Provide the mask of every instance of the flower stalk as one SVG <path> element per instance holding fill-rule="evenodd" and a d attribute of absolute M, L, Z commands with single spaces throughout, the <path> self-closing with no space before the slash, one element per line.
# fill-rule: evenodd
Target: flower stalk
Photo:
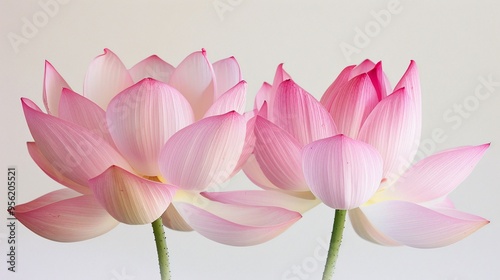
<path fill-rule="evenodd" d="M 163 226 L 161 217 L 152 223 L 153 231 L 156 245 L 161 276 L 161 280 L 171 280 L 168 255 L 168 250 L 166 241 L 165 232 Z"/>
<path fill-rule="evenodd" d="M 323 280 L 331 280 L 334 272 L 335 266 L 338 256 L 343 234 L 347 210 L 343 210 L 335 209 L 335 215 L 332 232 L 328 254 L 323 275 Z"/>

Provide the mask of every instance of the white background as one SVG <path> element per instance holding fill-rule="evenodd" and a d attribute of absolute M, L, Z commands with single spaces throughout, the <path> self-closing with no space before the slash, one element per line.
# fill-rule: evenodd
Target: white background
<path fill-rule="evenodd" d="M 211 61 L 235 55 L 249 84 L 249 101 L 263 82 L 272 80 L 276 66 L 282 62 L 295 81 L 318 98 L 345 66 L 370 58 L 374 61 L 383 60 L 385 70 L 394 86 L 412 59 L 416 61 L 420 70 L 423 99 L 423 139 L 429 140 L 434 129 L 443 130 L 447 139 L 441 143 L 427 143 L 431 152 L 458 146 L 492 142 L 491 146 L 473 173 L 451 196 L 459 209 L 488 218 L 491 223 L 463 241 L 445 248 L 423 250 L 404 247 L 391 248 L 374 245 L 359 238 L 347 223 L 335 279 L 419 279 L 439 280 L 500 279 L 500 185 L 500 133 L 498 121 L 500 116 L 500 85 L 492 86 L 489 96 L 481 100 L 473 95 L 482 77 L 500 82 L 500 5 L 498 1 L 416 1 L 400 0 L 396 12 L 382 24 L 376 21 L 373 14 L 388 8 L 390 1 L 305 1 L 289 0 L 269 1 L 229 0 L 211 1 L 85 1 L 67 0 L 58 4 L 58 10 L 48 15 L 40 5 L 50 0 L 33 1 L 1 0 L 0 5 L 0 84 L 2 124 L 1 144 L 2 178 L 5 182 L 7 165 L 18 167 L 18 202 L 23 203 L 61 187 L 45 175 L 29 157 L 25 144 L 32 139 L 22 114 L 20 97 L 28 97 L 41 106 L 44 59 L 49 60 L 76 91 L 80 91 L 88 63 L 108 47 L 129 67 L 153 53 L 176 66 L 190 52 L 205 48 Z M 324 260 L 315 258 L 314 251 L 325 254 L 321 246 L 329 237 L 334 211 L 322 205 L 310 211 L 286 232 L 270 242 L 258 246 L 243 248 L 220 245 L 193 233 L 167 232 L 174 280 L 188 279 L 320 279 Z M 120 226 L 103 236 L 80 243 L 57 243 L 45 240 L 18 224 L 18 273 L 9 273 L 5 262 L 7 227 L 0 226 L 0 279 L 73 279 L 120 280 L 159 279 L 151 226 Z M 26 20 L 34 24 L 34 14 L 38 24 L 37 31 L 16 47 L 9 39 L 9 34 L 21 36 Z M 238 175 L 227 188 L 253 188 L 243 175 Z M 305 274 L 300 277 L 283 277 L 294 266 L 299 266 Z M 356 28 L 371 34 L 365 42 L 355 41 Z M 347 56 L 339 47 L 348 44 L 360 52 Z M 6 209 L 6 186 L 2 183 L 0 209 Z M 456 106 L 463 106 L 466 114 L 462 116 L 453 111 Z M 2 223 L 6 223 L 6 211 L 2 210 Z M 455 121 L 445 118 L 446 113 Z"/>

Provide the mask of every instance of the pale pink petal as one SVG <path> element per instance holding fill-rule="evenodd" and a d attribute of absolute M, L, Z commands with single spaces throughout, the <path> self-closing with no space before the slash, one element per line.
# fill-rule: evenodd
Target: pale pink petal
<path fill-rule="evenodd" d="M 340 89 L 344 87 L 345 84 L 349 81 L 349 77 L 352 70 L 352 69 L 356 66 L 352 65 L 343 69 L 336 79 L 333 82 L 327 89 L 321 98 L 320 102 L 326 109 L 328 111 L 333 114 L 333 107 L 332 109 L 333 102 L 339 92 Z"/>
<path fill-rule="evenodd" d="M 451 209 L 444 210 L 430 209 L 410 202 L 398 201 L 386 201 L 363 208 L 365 215 L 378 230 L 396 241 L 408 246 L 420 248 L 435 248 L 449 245 L 463 239 L 490 222 L 483 218 Z"/>
<path fill-rule="evenodd" d="M 363 142 L 351 139 L 341 134 L 336 136 L 316 141 L 304 147 L 302 164 L 305 179 L 313 193 L 327 205 L 335 209 L 352 209 L 357 207 L 366 202 L 378 189 L 382 176 L 382 168 L 383 164 L 382 159 L 378 152 L 371 146 Z"/>
<path fill-rule="evenodd" d="M 108 104 L 113 97 L 126 88 L 132 85 L 133 81 L 128 71 L 120 59 L 112 52 L 108 49 L 104 49 L 104 54 L 101 55 L 95 58 L 90 65 L 85 78 L 83 92 L 85 97 L 91 100 L 100 106 L 101 108 L 106 109 Z"/>
<path fill-rule="evenodd" d="M 115 147 L 115 145 L 108 130 L 105 111 L 99 106 L 88 99 L 70 90 L 71 89 L 63 89 L 59 105 L 59 118 L 74 123 L 83 127 L 95 135 L 104 139 L 110 146 Z"/>
<path fill-rule="evenodd" d="M 52 65 L 47 61 L 45 61 L 44 88 L 43 86 L 43 101 L 48 114 L 50 114 L 58 117 L 59 101 L 61 94 L 63 88 L 70 88 L 68 84 Z"/>
<path fill-rule="evenodd" d="M 266 176 L 260 167 L 259 163 L 256 159 L 254 154 L 253 154 L 251 155 L 250 155 L 245 163 L 242 168 L 243 171 L 249 180 L 256 185 L 263 189 L 280 189 L 272 183 Z"/>
<path fill-rule="evenodd" d="M 87 185 L 82 185 L 75 182 L 70 179 L 64 175 L 61 171 L 61 166 L 56 166 L 49 162 L 45 157 L 40 151 L 37 146 L 35 142 L 28 142 L 27 145 L 29 154 L 38 166 L 51 178 L 59 183 L 80 193 L 85 194 L 91 194 L 91 190 L 89 189 Z"/>
<path fill-rule="evenodd" d="M 217 99 L 224 93 L 235 86 L 235 85 L 239 83 L 242 79 L 241 73 L 239 65 L 237 61 L 234 57 L 228 57 L 230 58 L 223 59 L 213 63 L 213 70 L 216 78 L 217 90 L 215 97 Z"/>
<path fill-rule="evenodd" d="M 419 113 L 416 111 L 412 101 L 405 89 L 400 89 L 382 100 L 374 109 L 364 123 L 357 138 L 368 143 L 378 149 L 384 161 L 384 171 L 383 176 L 387 178 L 396 178 L 403 174 L 396 173 L 408 162 L 411 162 L 417 150 L 420 133 L 420 125 Z"/>
<path fill-rule="evenodd" d="M 24 113 L 31 133 L 40 152 L 52 165 L 63 176 L 76 183 L 84 186 L 88 185 L 88 179 L 92 178 L 100 174 L 111 165 L 117 165 L 130 170 L 131 168 L 124 158 L 104 140 L 80 126 L 46 114 L 40 111 L 33 102 L 28 99 L 22 99 Z"/>
<path fill-rule="evenodd" d="M 301 147 L 300 143 L 285 131 L 269 121 L 257 115 L 255 128 L 256 142 L 254 153 L 260 167 L 265 175 L 273 184 L 281 189 L 299 191 L 305 191 L 309 190 L 302 173 L 301 162 Z"/>
<path fill-rule="evenodd" d="M 244 114 L 245 109 L 247 84 L 245 81 L 241 81 L 233 87 L 221 95 L 213 104 L 204 115 L 204 118 L 210 116 L 219 115 L 224 114 L 231 111 L 235 111 L 240 114 Z"/>
<path fill-rule="evenodd" d="M 317 100 L 291 80 L 288 80 L 281 83 L 276 94 L 274 112 L 274 123 L 289 133 L 303 145 L 307 144 L 313 141 L 335 135 L 337 130 L 334 122 L 331 116 Z"/>
<path fill-rule="evenodd" d="M 211 200 L 227 204 L 254 206 L 270 206 L 279 207 L 298 212 L 303 213 L 318 205 L 321 201 L 316 198 L 309 192 L 288 192 L 277 190 L 250 190 L 246 191 L 211 192 L 204 192 L 200 194 Z"/>
<path fill-rule="evenodd" d="M 161 151 L 159 161 L 160 170 L 164 178 L 170 183 L 186 190 L 203 190 L 211 186 L 223 183 L 229 178 L 236 166 L 242 152 L 245 140 L 246 128 L 246 122 L 244 117 L 235 112 L 231 112 L 226 114 L 205 118 L 179 131 L 170 138 Z"/>
<path fill-rule="evenodd" d="M 193 231 L 193 230 L 180 215 L 173 205 L 174 204 L 170 204 L 167 209 L 163 214 L 162 217 L 162 221 L 163 225 L 173 230 L 189 232 L 187 231 Z"/>
<path fill-rule="evenodd" d="M 119 150 L 137 172 L 143 175 L 156 176 L 160 174 L 158 164 L 158 160 L 160 151 L 169 138 L 179 130 L 193 122 L 193 114 L 190 106 L 186 99 L 174 88 L 166 84 L 147 77 L 121 93 L 110 102 L 106 115 L 110 132 L 115 143 Z"/>
<path fill-rule="evenodd" d="M 136 64 L 131 68 L 129 70 L 130 75 L 135 83 L 145 78 L 152 78 L 161 82 L 168 83 L 172 74 L 175 69 L 174 67 L 160 58 L 156 55 L 152 55 Z"/>
<path fill-rule="evenodd" d="M 344 134 L 352 138 L 357 138 L 360 129 L 366 119 L 378 102 L 377 94 L 371 80 L 367 74 L 362 74 L 353 78 L 338 89 L 338 92 L 333 99 L 330 109 L 330 113 L 337 127 L 339 132 Z"/>
<path fill-rule="evenodd" d="M 349 80 L 359 75 L 367 73 L 372 70 L 374 69 L 375 65 L 376 64 L 371 61 L 372 60 L 366 59 L 364 61 L 353 68 L 350 73 Z"/>
<path fill-rule="evenodd" d="M 416 63 L 412 60 L 408 68 L 396 86 L 394 91 L 404 88 L 406 93 L 408 94 L 412 102 L 411 103 L 417 119 L 415 131 L 416 131 L 416 145 L 418 145 L 420 139 L 422 122 L 422 113 L 421 90 L 420 81 L 419 77 L 418 70 Z M 412 160 L 416 151 L 415 152 L 412 156 Z"/>
<path fill-rule="evenodd" d="M 17 205 L 14 211 L 15 217 L 24 225 L 32 231 L 43 237 L 54 241 L 63 242 L 75 242 L 90 239 L 106 233 L 118 225 L 118 222 L 109 215 L 104 208 L 101 207 L 93 195 L 84 195 L 69 189 L 62 189 L 47 194 L 25 204 Z"/>
<path fill-rule="evenodd" d="M 116 166 L 112 166 L 98 176 L 89 180 L 89 184 L 96 198 L 103 207 L 117 220 L 123 223 L 136 225 L 151 223 L 160 217 L 166 210 L 171 201 L 176 189 L 174 186 L 169 185 L 154 181 L 148 180 L 133 174 Z"/>
<path fill-rule="evenodd" d="M 359 236 L 368 241 L 378 244 L 386 246 L 398 246 L 402 244 L 392 239 L 388 236 L 381 232 L 376 228 L 372 224 L 367 218 L 363 212 L 362 208 L 355 208 L 348 211 L 349 217 L 352 225 L 355 231 Z"/>
<path fill-rule="evenodd" d="M 191 105 L 196 119 L 200 119 L 212 104 L 215 98 L 215 90 L 216 86 L 214 78 L 214 72 L 211 64 L 207 59 L 205 51 L 203 50 L 198 52 L 193 53 L 184 59 L 174 71 L 170 78 L 169 84 L 178 90 L 182 94 L 184 95 Z"/>
<path fill-rule="evenodd" d="M 394 188 L 387 192 L 387 195 L 398 200 L 405 200 L 417 203 L 431 201 L 447 195 L 468 177 L 489 146 L 488 144 L 477 146 L 468 146 L 447 150 L 428 157 L 420 161 L 409 169 L 396 183 Z"/>
<path fill-rule="evenodd" d="M 235 174 L 239 172 L 246 163 L 251 155 L 252 156 L 254 150 L 256 137 L 254 132 L 255 122 L 256 118 L 255 117 L 256 111 L 251 111 L 244 113 L 244 115 L 246 122 L 246 133 L 245 140 L 242 152 L 234 169 L 230 177 L 234 176 Z"/>
<path fill-rule="evenodd" d="M 264 103 L 268 101 L 271 94 L 272 89 L 272 85 L 268 84 L 269 83 L 264 82 L 261 87 L 258 91 L 255 98 L 254 107 L 255 110 L 260 110 Z"/>
<path fill-rule="evenodd" d="M 269 92 L 267 92 L 265 100 L 268 106 L 268 118 L 271 122 L 275 122 L 276 121 L 275 117 L 275 113 L 274 113 L 276 93 L 282 82 L 291 79 L 291 77 L 283 68 L 283 64 L 279 64 L 276 70 L 274 78 L 273 83 Z"/>
<path fill-rule="evenodd" d="M 196 231 L 202 235 L 214 241 L 225 244 L 235 246 L 249 246 L 259 244 L 267 241 L 279 235 L 302 217 L 299 213 L 290 211 L 279 207 L 266 207 L 235 205 L 213 202 L 214 201 L 205 203 L 205 207 L 201 208 L 191 204 L 182 202 L 174 202 L 175 207 L 190 226 Z"/>

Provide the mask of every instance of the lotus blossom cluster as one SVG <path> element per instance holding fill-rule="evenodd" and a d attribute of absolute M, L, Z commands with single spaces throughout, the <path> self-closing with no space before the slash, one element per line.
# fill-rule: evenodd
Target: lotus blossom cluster
<path fill-rule="evenodd" d="M 393 89 L 380 64 L 369 61 L 346 67 L 328 88 L 319 101 L 293 81 L 290 75 L 279 64 L 272 84 L 264 83 L 256 95 L 253 110 L 245 112 L 246 82 L 242 80 L 239 65 L 233 57 L 210 63 L 204 50 L 190 54 L 176 68 L 154 55 L 127 69 L 114 53 L 107 49 L 92 62 L 86 75 L 82 95 L 75 93 L 50 63 L 46 63 L 43 97 L 46 113 L 28 98 L 21 99 L 25 115 L 34 142 L 28 142 L 28 151 L 38 166 L 53 179 L 66 187 L 15 208 L 15 216 L 27 227 L 41 236 L 58 241 L 79 241 L 103 234 L 119 224 L 147 224 L 161 217 L 165 226 L 180 231 L 194 230 L 217 242 L 233 245 L 254 245 L 275 237 L 301 218 L 301 214 L 322 202 L 331 208 L 347 210 L 355 231 L 364 239 L 383 245 L 403 245 L 424 248 L 445 246 L 462 239 L 489 222 L 485 219 L 456 209 L 447 197 L 472 171 L 490 144 L 467 146 L 443 151 L 423 159 L 408 167 L 417 154 L 421 131 L 421 92 L 417 67 L 413 61 Z M 227 181 L 241 169 L 262 190 L 207 191 Z"/>
<path fill-rule="evenodd" d="M 175 230 L 188 231 L 195 230 L 213 240 L 232 245 L 250 245 L 263 242 L 279 234 L 301 217 L 300 213 L 273 206 L 251 206 L 233 205 L 208 199 L 198 194 L 202 191 L 221 185 L 238 172 L 252 151 L 248 143 L 247 119 L 245 115 L 246 83 L 241 77 L 241 70 L 233 56 L 210 64 L 205 50 L 191 53 L 176 68 L 156 56 L 150 56 L 128 69 L 112 51 L 106 50 L 92 61 L 85 77 L 82 94 L 76 93 L 50 63 L 46 61 L 43 96 L 46 113 L 28 98 L 22 98 L 22 104 L 26 120 L 34 141 L 27 144 L 29 153 L 37 165 L 49 176 L 67 188 L 54 191 L 25 204 L 17 206 L 14 213 L 18 220 L 34 232 L 51 240 L 67 242 L 85 240 L 105 233 L 121 223 L 136 225 L 150 223 L 161 217 L 164 225 Z"/>
<path fill-rule="evenodd" d="M 268 197 L 267 203 L 301 212 L 305 212 L 319 203 L 318 199 L 331 208 L 349 210 L 349 217 L 356 232 L 364 239 L 383 245 L 404 245 L 422 248 L 446 246 L 464 238 L 489 222 L 483 218 L 456 210 L 447 196 L 469 175 L 490 145 L 468 146 L 443 151 L 423 159 L 408 168 L 408 163 L 414 160 L 420 139 L 421 127 L 421 96 L 420 83 L 416 65 L 413 61 L 393 90 L 380 64 L 366 60 L 360 64 L 346 67 L 326 91 L 319 101 L 293 81 L 288 73 L 279 65 L 272 85 L 265 82 L 256 96 L 255 147 L 243 169 L 248 177 L 264 191 L 229 192 L 203 195 L 228 202 L 245 204 L 243 197 L 253 196 L 258 201 L 262 201 L 262 197 Z"/>

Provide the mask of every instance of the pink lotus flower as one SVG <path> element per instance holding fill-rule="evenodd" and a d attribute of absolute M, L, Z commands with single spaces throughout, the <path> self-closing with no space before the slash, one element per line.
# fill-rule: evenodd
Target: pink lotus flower
<path fill-rule="evenodd" d="M 246 83 L 242 80 L 238 62 L 232 57 L 210 64 L 204 50 L 192 53 L 175 68 L 156 56 L 148 57 L 128 70 L 114 53 L 106 49 L 103 54 L 93 60 L 86 75 L 82 95 L 75 93 L 50 63 L 46 62 L 43 98 L 47 114 L 29 99 L 22 99 L 25 117 L 35 142 L 28 142 L 28 150 L 32 158 L 45 173 L 68 188 L 49 193 L 28 203 L 16 206 L 15 215 L 20 222 L 39 235 L 55 241 L 80 241 L 106 233 L 119 223 L 136 224 L 151 223 L 161 217 L 165 226 L 178 230 L 195 230 L 214 241 L 234 245 L 249 245 L 263 242 L 277 235 L 300 218 L 300 214 L 272 206 L 242 206 L 213 201 L 199 195 L 199 192 L 227 181 L 241 166 L 248 156 L 246 120 L 242 114 L 245 106 Z"/>
<path fill-rule="evenodd" d="M 203 193 L 206 197 L 232 203 L 250 204 L 241 197 L 255 196 L 255 200 L 303 212 L 318 204 L 316 197 L 332 208 L 341 209 L 350 209 L 350 218 L 357 233 L 367 240 L 386 245 L 405 245 L 417 247 L 437 247 L 447 245 L 462 239 L 489 222 L 485 219 L 456 210 L 445 197 L 468 176 L 489 145 L 469 146 L 445 151 L 424 159 L 405 171 L 408 162 L 412 162 L 417 151 L 421 128 L 421 98 L 419 77 L 415 63 L 411 62 L 409 67 L 393 91 L 382 69 L 381 63 L 375 64 L 367 60 L 359 65 L 346 67 L 324 94 L 320 103 L 291 80 L 289 75 L 279 66 L 272 86 L 264 83 L 256 98 L 256 109 L 260 109 L 255 122 L 255 150 L 243 169 L 251 180 L 266 191 L 216 193 Z"/>

